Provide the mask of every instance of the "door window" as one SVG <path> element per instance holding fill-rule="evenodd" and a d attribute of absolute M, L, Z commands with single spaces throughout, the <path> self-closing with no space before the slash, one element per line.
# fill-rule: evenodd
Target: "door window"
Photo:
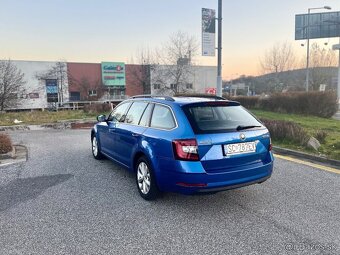
<path fill-rule="evenodd" d="M 113 121 L 124 122 L 125 116 L 125 114 L 130 104 L 131 103 L 125 103 L 118 105 L 113 111 L 110 115 L 108 119 L 109 121 Z"/>
<path fill-rule="evenodd" d="M 138 124 L 145 109 L 148 103 L 146 102 L 134 102 L 130 108 L 126 116 L 125 121 L 125 122 L 129 124 L 138 125 Z"/>
<path fill-rule="evenodd" d="M 152 104 L 150 103 L 147 107 L 143 114 L 143 115 L 140 121 L 139 125 L 148 127 L 150 122 L 150 119 L 153 107 L 154 104 Z"/>

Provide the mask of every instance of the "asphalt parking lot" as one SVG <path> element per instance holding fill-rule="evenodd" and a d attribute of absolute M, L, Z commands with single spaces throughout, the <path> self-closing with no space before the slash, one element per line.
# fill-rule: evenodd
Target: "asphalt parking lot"
<path fill-rule="evenodd" d="M 40 131 L 17 131 L 10 134 L 16 143 L 26 144 L 29 151 L 28 162 L 0 167 L 0 254 L 194 254 L 340 254 L 340 175 L 277 158 L 275 164 L 273 176 L 265 183 L 211 195 L 189 196 L 174 194 L 165 194 L 161 199 L 151 202 L 144 201 L 139 195 L 135 186 L 134 176 L 115 164 L 108 160 L 96 161 L 91 154 L 89 130 L 44 130 Z"/>

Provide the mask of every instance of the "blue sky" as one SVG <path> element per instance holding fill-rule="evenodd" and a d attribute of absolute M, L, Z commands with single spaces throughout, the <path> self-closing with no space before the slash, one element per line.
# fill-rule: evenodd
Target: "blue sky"
<path fill-rule="evenodd" d="M 129 62 L 138 49 L 144 47 L 155 48 L 167 41 L 169 35 L 179 30 L 192 34 L 200 41 L 201 26 L 200 24 L 201 7 L 217 8 L 217 0 L 91 0 L 23 0 L 19 1 L 7 0 L 0 0 L 0 58 L 36 60 L 56 60 L 65 59 L 69 61 L 80 62 L 122 61 Z M 340 0 L 334 0 L 238 0 L 231 1 L 223 0 L 223 77 L 228 78 L 242 74 L 258 74 L 259 59 L 264 51 L 276 43 L 286 41 L 291 42 L 302 55 L 303 48 L 299 46 L 301 42 L 294 41 L 294 18 L 295 14 L 307 12 L 307 7 L 317 7 L 328 5 L 332 7 L 332 11 L 340 11 Z M 210 57 L 199 57 L 198 62 L 205 65 L 216 65 L 216 58 Z M 334 39 L 329 44 L 339 41 Z"/>

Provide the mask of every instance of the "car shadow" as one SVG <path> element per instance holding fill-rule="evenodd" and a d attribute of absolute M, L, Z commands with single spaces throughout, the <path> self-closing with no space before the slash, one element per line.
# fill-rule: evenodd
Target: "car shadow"
<path fill-rule="evenodd" d="M 7 210 L 12 207 L 16 205 L 20 204 L 37 197 L 49 188 L 60 184 L 68 180 L 74 176 L 71 174 L 59 174 L 55 175 L 49 175 L 39 176 L 31 178 L 20 178 L 15 180 L 0 188 L 0 212 Z"/>

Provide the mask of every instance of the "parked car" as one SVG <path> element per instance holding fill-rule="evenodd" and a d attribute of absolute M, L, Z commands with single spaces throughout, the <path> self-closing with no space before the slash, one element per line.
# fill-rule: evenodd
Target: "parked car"
<path fill-rule="evenodd" d="M 92 152 L 95 159 L 106 157 L 134 172 L 138 191 L 143 198 L 147 200 L 155 199 L 162 192 L 176 192 L 186 194 L 203 193 L 207 192 L 212 193 L 224 190 L 237 188 L 252 184 L 265 182 L 271 175 L 273 167 L 273 159 L 270 135 L 266 127 L 257 119 L 237 102 L 225 100 L 219 97 L 172 97 L 150 96 L 136 96 L 117 105 L 108 117 L 101 115 L 97 117 L 98 122 L 91 130 Z"/>

